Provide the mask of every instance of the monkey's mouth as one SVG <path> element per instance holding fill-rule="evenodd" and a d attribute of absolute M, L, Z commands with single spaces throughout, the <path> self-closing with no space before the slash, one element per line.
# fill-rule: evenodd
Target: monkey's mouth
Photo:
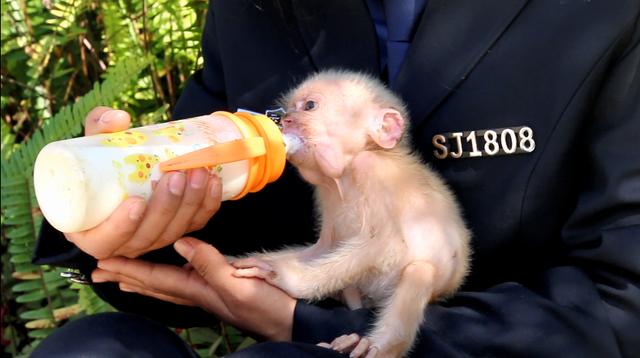
<path fill-rule="evenodd" d="M 292 138 L 296 138 L 295 140 L 299 142 L 295 144 L 295 149 L 291 147 L 288 149 L 286 149 L 287 155 L 287 160 L 293 164 L 297 166 L 304 164 L 308 159 L 309 155 L 309 151 L 308 147 L 310 143 L 304 129 L 302 129 L 297 126 L 285 125 L 282 131 L 284 137 L 290 137 L 285 142 L 286 144 Z"/>
<path fill-rule="evenodd" d="M 288 161 L 297 166 L 300 166 L 305 164 L 309 159 L 309 152 L 306 141 L 300 144 L 300 145 L 295 151 L 295 152 L 287 154 L 287 157 Z"/>
<path fill-rule="evenodd" d="M 285 150 L 287 158 L 288 158 L 301 148 L 304 144 L 305 141 L 300 137 L 292 133 L 284 133 L 282 137 L 285 144 Z"/>

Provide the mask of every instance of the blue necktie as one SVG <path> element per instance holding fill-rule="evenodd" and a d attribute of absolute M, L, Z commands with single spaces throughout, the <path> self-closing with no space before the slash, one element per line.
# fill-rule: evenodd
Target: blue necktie
<path fill-rule="evenodd" d="M 384 8 L 388 35 L 387 44 L 387 68 L 389 85 L 393 87 L 398 76 L 401 67 L 411 43 L 412 38 L 412 34 L 422 12 L 426 5 L 426 0 L 382 0 Z"/>

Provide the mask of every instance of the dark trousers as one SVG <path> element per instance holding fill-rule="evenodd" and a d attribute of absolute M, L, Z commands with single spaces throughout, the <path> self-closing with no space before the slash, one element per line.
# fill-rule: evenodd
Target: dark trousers
<path fill-rule="evenodd" d="M 88 316 L 69 323 L 56 330 L 38 345 L 29 358 L 174 358 L 199 358 L 191 347 L 176 334 L 168 328 L 145 317 L 128 313 L 115 312 Z M 271 342 L 254 345 L 227 356 L 232 358 L 283 357 L 307 357 L 344 358 L 345 356 L 334 351 L 309 344 L 290 342 Z"/>

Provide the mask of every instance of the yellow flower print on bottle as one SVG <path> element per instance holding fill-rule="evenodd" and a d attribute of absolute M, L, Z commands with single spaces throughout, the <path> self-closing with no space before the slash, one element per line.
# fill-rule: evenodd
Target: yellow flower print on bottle
<path fill-rule="evenodd" d="M 185 127 L 180 124 L 174 124 L 162 129 L 152 131 L 153 134 L 157 136 L 167 136 L 174 144 L 182 140 L 182 137 L 185 131 Z"/>
<path fill-rule="evenodd" d="M 147 135 L 141 132 L 137 131 L 125 131 L 109 134 L 103 134 L 109 137 L 100 141 L 103 146 L 112 147 L 128 147 L 140 145 L 144 143 L 149 139 Z"/>
<path fill-rule="evenodd" d="M 128 156 L 124 158 L 124 164 L 131 164 L 135 165 L 135 171 L 131 173 L 128 177 L 129 181 L 142 183 L 146 182 L 149 178 L 152 169 L 159 161 L 158 155 L 140 153 L 136 153 Z"/>

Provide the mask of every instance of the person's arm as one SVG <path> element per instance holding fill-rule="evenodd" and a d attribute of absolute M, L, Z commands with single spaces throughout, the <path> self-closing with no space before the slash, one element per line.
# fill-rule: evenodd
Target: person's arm
<path fill-rule="evenodd" d="M 426 311 L 418 342 L 412 354 L 416 357 L 613 357 L 636 357 L 640 351 L 640 59 L 640 28 L 636 28 L 622 57 L 608 70 L 608 78 L 586 123 L 585 148 L 580 153 L 588 158 L 589 169 L 582 183 L 574 183 L 582 189 L 578 204 L 561 232 L 562 246 L 567 250 L 562 263 L 538 276 L 523 282 L 506 282 L 480 292 L 460 292 L 444 303 L 430 306 Z M 299 300 L 294 317 L 293 340 L 310 343 L 330 342 L 339 335 L 366 331 L 370 316 L 365 310 L 349 311 L 340 306 L 311 305 Z"/>
<path fill-rule="evenodd" d="M 219 61 L 215 46 L 215 25 L 212 11 L 207 18 L 202 40 L 203 48 L 203 54 L 206 64 L 206 68 L 199 70 L 190 77 L 185 86 L 173 113 L 173 119 L 180 119 L 209 114 L 217 110 L 227 110 L 224 91 L 224 79 L 219 71 Z M 93 284 L 94 289 L 104 299 L 120 310 L 137 312 L 173 326 L 179 326 L 205 325 L 212 323 L 210 315 L 203 315 L 201 310 L 193 308 L 178 307 L 172 304 L 129 293 L 120 292 L 116 285 L 108 284 Z M 94 256 L 82 251 L 78 246 L 67 239 L 64 234 L 55 229 L 44 218 L 32 259 L 32 263 L 40 265 L 50 265 L 78 269 L 88 276 L 95 269 L 97 260 Z M 183 259 L 170 247 L 154 251 L 140 257 L 155 262 L 164 262 L 178 265 L 184 263 Z M 112 240 L 114 235 L 106 234 L 95 240 Z M 88 123 L 93 121 L 92 117 L 87 119 Z M 191 314 L 185 312 L 190 310 Z M 127 203 L 122 204 L 128 207 Z"/>

